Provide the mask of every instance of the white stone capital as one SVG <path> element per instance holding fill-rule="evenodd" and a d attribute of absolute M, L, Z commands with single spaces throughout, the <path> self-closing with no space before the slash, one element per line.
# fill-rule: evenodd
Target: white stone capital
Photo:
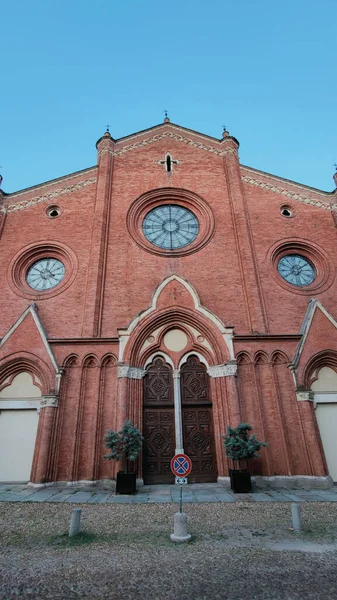
<path fill-rule="evenodd" d="M 296 393 L 297 401 L 314 401 L 314 393 L 311 391 L 302 391 L 298 392 L 298 390 Z"/>
<path fill-rule="evenodd" d="M 226 364 L 211 366 L 208 369 L 208 374 L 213 378 L 232 376 L 236 376 L 237 374 L 237 363 L 235 362 L 226 363 Z"/>
<path fill-rule="evenodd" d="M 180 379 L 180 370 L 175 369 L 174 371 L 173 369 L 173 379 Z"/>
<path fill-rule="evenodd" d="M 134 367 L 129 365 L 119 365 L 118 368 L 118 378 L 119 378 L 142 379 L 144 376 L 146 372 L 144 369 L 138 367 Z"/>
<path fill-rule="evenodd" d="M 58 405 L 58 397 L 54 395 L 46 395 L 42 397 L 40 403 L 40 408 L 55 407 L 55 409 Z"/>

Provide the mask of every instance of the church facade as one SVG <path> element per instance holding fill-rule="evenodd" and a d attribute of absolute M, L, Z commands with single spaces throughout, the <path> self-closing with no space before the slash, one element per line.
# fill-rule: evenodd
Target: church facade
<path fill-rule="evenodd" d="M 97 165 L 9 195 L 0 190 L 0 481 L 28 481 L 37 485 L 60 481 L 74 482 L 113 479 L 119 466 L 105 459 L 104 436 L 109 428 L 119 429 L 128 418 L 144 433 L 143 449 L 136 465 L 138 479 L 146 484 L 171 483 L 170 461 L 175 452 L 186 452 L 194 464 L 189 482 L 227 481 L 229 465 L 224 453 L 222 436 L 228 426 L 248 421 L 257 437 L 269 443 L 250 468 L 262 485 L 302 485 L 328 487 L 337 479 L 337 191 L 321 191 L 239 164 L 238 141 L 225 131 L 221 140 L 172 124 L 167 117 L 162 124 L 115 141 L 108 131 L 97 142 Z"/>

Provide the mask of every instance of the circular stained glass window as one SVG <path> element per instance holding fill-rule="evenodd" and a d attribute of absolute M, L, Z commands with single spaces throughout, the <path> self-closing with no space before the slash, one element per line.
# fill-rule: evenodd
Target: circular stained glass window
<path fill-rule="evenodd" d="M 197 219 L 191 211 L 178 205 L 164 205 L 151 210 L 145 217 L 143 223 L 143 232 L 148 241 L 160 248 L 170 250 L 182 248 L 194 241 L 198 234 L 199 230 L 199 224 Z"/>
<path fill-rule="evenodd" d="M 302 255 L 286 255 L 281 258 L 278 264 L 278 272 L 284 280 L 293 285 L 300 287 L 306 286 L 312 283 L 316 277 L 316 272 L 314 266 L 305 258 Z"/>
<path fill-rule="evenodd" d="M 62 262 L 53 258 L 45 258 L 34 263 L 29 269 L 26 278 L 28 285 L 35 290 L 40 291 L 48 290 L 54 287 L 61 282 L 65 274 L 65 268 Z"/>

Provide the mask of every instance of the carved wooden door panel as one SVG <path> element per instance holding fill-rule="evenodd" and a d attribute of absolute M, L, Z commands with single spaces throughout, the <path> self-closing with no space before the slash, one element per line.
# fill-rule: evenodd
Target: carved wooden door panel
<path fill-rule="evenodd" d="M 217 482 L 217 470 L 215 453 L 212 408 L 212 404 L 209 395 L 209 390 L 208 375 L 205 368 L 196 356 L 190 356 L 187 361 L 182 367 L 181 372 L 181 387 L 184 451 L 191 458 L 192 464 L 192 471 L 188 479 L 190 483 Z"/>
<path fill-rule="evenodd" d="M 175 426 L 172 381 L 172 370 L 161 357 L 157 357 L 149 367 L 144 378 L 143 397 L 144 404 L 143 415 L 143 476 L 145 484 L 174 483 L 174 478 L 170 469 L 171 460 L 175 452 Z"/>

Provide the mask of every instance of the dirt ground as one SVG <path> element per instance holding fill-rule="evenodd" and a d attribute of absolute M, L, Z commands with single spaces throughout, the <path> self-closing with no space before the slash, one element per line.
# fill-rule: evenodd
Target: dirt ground
<path fill-rule="evenodd" d="M 185 504 L 184 508 L 188 516 L 188 526 L 193 538 L 189 544 L 175 545 L 168 538 L 173 529 L 173 515 L 177 508 L 172 504 L 124 505 L 82 505 L 82 533 L 76 539 L 67 536 L 72 505 L 41 503 L 2 503 L 0 523 L 0 600 L 17 599 L 102 599 L 201 600 L 206 599 L 257 600 L 337 599 L 337 503 L 302 503 L 303 533 L 297 534 L 291 530 L 290 503 Z"/>

